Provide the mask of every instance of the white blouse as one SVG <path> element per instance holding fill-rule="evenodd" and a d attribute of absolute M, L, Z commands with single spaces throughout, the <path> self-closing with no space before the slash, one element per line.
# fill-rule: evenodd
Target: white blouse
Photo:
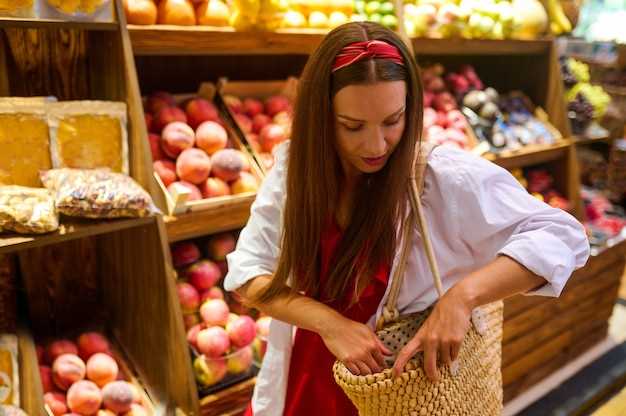
<path fill-rule="evenodd" d="M 547 281 L 545 285 L 529 294 L 558 297 L 573 271 L 586 263 L 589 255 L 589 244 L 583 227 L 574 217 L 559 209 L 553 208 L 530 195 L 508 171 L 478 156 L 448 147 L 439 146 L 431 153 L 426 170 L 422 202 L 443 284 L 445 291 L 470 273 L 489 263 L 499 254 L 507 255 Z M 280 250 L 282 215 L 284 205 L 288 147 L 287 142 L 276 149 L 276 164 L 264 181 L 251 208 L 251 216 L 238 241 L 236 250 L 227 257 L 229 270 L 224 283 L 225 290 L 233 291 L 255 277 L 274 273 Z M 257 380 L 252 403 L 255 416 L 276 416 L 282 414 L 285 400 L 294 328 L 289 324 L 274 319 L 271 324 L 267 351 Z M 419 233 L 416 228 L 398 303 L 399 310 L 402 314 L 424 310 L 436 300 L 437 295 Z M 386 292 L 376 313 L 368 322 L 372 328 L 380 315 L 388 294 Z M 390 272 L 392 277 L 399 256 L 397 252 Z"/>

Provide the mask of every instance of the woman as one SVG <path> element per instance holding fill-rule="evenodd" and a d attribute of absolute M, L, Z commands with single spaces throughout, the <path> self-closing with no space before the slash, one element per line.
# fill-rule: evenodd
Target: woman
<path fill-rule="evenodd" d="M 299 415 L 357 415 L 355 408 L 333 380 L 332 363 L 340 359 L 353 373 L 362 375 L 382 371 L 387 350 L 372 332 L 386 298 L 390 273 L 397 261 L 398 231 L 408 212 L 407 180 L 416 143 L 422 128 L 422 92 L 417 67 L 409 51 L 396 34 L 373 23 L 350 23 L 331 31 L 310 58 L 301 77 L 295 110 L 291 142 L 276 149 L 276 164 L 263 183 L 235 251 L 228 256 L 229 271 L 224 287 L 237 292 L 246 302 L 273 317 L 267 351 L 248 413 L 256 416 Z M 473 308 L 520 293 L 558 297 L 574 269 L 584 266 L 590 249 L 582 226 L 572 216 L 532 198 L 507 171 L 467 152 L 438 146 L 429 156 L 422 201 L 446 294 L 435 304 L 432 314 L 394 362 L 397 374 L 418 350 L 425 354 L 425 371 L 432 380 L 438 380 L 437 363 L 449 364 L 456 359 L 461 342 L 469 328 Z M 398 304 L 401 314 L 424 310 L 436 301 L 437 294 L 416 229 Z"/>

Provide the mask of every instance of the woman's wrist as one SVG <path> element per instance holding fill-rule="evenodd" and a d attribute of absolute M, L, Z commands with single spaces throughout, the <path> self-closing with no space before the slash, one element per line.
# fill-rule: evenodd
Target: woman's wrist
<path fill-rule="evenodd" d="M 465 278 L 456 283 L 448 292 L 447 295 L 454 297 L 456 300 L 466 307 L 469 312 L 473 311 L 476 308 L 481 305 L 479 292 L 476 287 L 472 282 L 471 279 Z"/>

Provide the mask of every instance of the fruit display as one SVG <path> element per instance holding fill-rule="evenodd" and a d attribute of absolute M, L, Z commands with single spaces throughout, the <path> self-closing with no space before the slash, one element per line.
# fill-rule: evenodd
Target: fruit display
<path fill-rule="evenodd" d="M 145 118 L 149 134 L 149 140 L 154 170 L 169 193 L 174 197 L 180 194 L 187 194 L 187 201 L 194 201 L 232 195 L 254 193 L 258 190 L 260 179 L 255 173 L 251 158 L 241 150 L 236 148 L 236 144 L 229 135 L 215 105 L 202 97 L 191 98 L 177 105 L 173 96 L 165 92 L 156 92 L 148 97 L 145 104 L 146 113 Z"/>
<path fill-rule="evenodd" d="M 584 224 L 588 234 L 590 243 L 593 246 L 600 247 L 606 245 L 609 239 L 622 235 L 626 238 L 626 210 L 622 207 L 616 204 L 611 203 L 605 192 L 597 189 L 582 186 L 581 195 L 585 208 L 585 212 L 586 220 Z"/>
<path fill-rule="evenodd" d="M 354 0 L 339 0 L 322 2 L 314 0 L 289 0 L 287 9 L 283 16 L 281 24 L 282 28 L 304 28 L 327 29 L 333 28 L 345 23 L 349 22 L 354 10 Z"/>
<path fill-rule="evenodd" d="M 382 25 L 390 29 L 395 30 L 398 28 L 398 19 L 394 3 L 390 1 L 381 1 L 375 0 L 371 1 L 359 0 L 354 1 L 354 12 L 350 18 L 351 21 L 371 21 Z"/>
<path fill-rule="evenodd" d="M 274 147 L 290 137 L 293 112 L 293 106 L 288 94 L 290 89 L 297 83 L 297 79 L 290 79 L 285 82 L 275 82 L 275 85 L 258 82 L 244 82 L 227 84 L 222 93 L 222 100 L 230 115 L 239 129 L 243 138 L 248 144 L 265 171 L 269 170 L 273 166 L 274 160 L 272 154 Z M 250 96 L 246 92 L 253 83 L 261 87 L 265 86 L 265 94 Z M 256 92 L 261 88 L 253 88 Z"/>
<path fill-rule="evenodd" d="M 588 65 L 574 59 L 563 56 L 560 59 L 560 66 L 564 85 L 566 89 L 565 96 L 567 103 L 567 114 L 570 121 L 573 133 L 577 135 L 587 136 L 587 130 L 592 122 L 600 120 L 605 114 L 611 99 L 601 86 L 589 84 L 590 78 Z"/>
<path fill-rule="evenodd" d="M 201 393 L 206 393 L 208 387 L 213 391 L 226 383 L 250 376 L 254 370 L 253 363 L 259 365 L 265 352 L 269 323 L 268 318 L 260 318 L 257 323 L 253 318 L 254 312 L 245 307 L 231 294 L 226 294 L 221 286 L 227 268 L 225 259 L 227 254 L 234 250 L 237 237 L 232 233 L 223 233 L 212 236 L 201 242 L 193 242 L 187 241 L 173 244 L 171 248 L 172 259 L 178 274 L 177 290 L 187 332 L 187 339 L 193 354 L 193 367 Z M 201 245 L 205 250 L 200 250 Z M 204 258 L 202 252 L 206 254 Z"/>
<path fill-rule="evenodd" d="M 82 415 L 107 414 L 144 415 L 152 414 L 151 405 L 141 393 L 141 388 L 131 381 L 124 362 L 112 352 L 110 341 L 99 332 L 87 332 L 80 335 L 76 340 L 64 339 L 56 339 L 45 346 L 37 345 L 37 354 L 45 404 L 50 413 L 55 416 L 70 414 Z"/>
<path fill-rule="evenodd" d="M 459 109 L 455 96 L 470 88 L 470 84 L 459 86 L 461 81 L 452 76 L 446 77 L 444 66 L 436 64 L 422 69 L 422 76 L 424 88 L 424 106 L 423 139 L 438 144 L 452 146 L 464 149 L 470 150 L 475 144 L 469 134 L 470 128 L 464 115 Z M 477 87 L 481 85 L 473 85 Z"/>
<path fill-rule="evenodd" d="M 554 186 L 554 177 L 548 170 L 541 168 L 532 168 L 525 171 L 521 169 L 514 169 L 510 172 L 531 195 L 553 207 L 569 211 L 573 208 L 570 203 Z"/>
<path fill-rule="evenodd" d="M 184 0 L 124 0 L 124 8 L 127 22 L 130 24 L 143 25 L 164 24 L 170 25 L 189 26 L 195 25 L 220 27 L 229 26 L 232 13 L 231 9 L 227 2 L 220 0 L 202 0 L 198 1 Z"/>
<path fill-rule="evenodd" d="M 405 1 L 404 10 L 405 27 L 409 37 L 420 37 L 443 38 L 460 37 L 470 39 L 506 39 L 510 38 L 531 39 L 536 38 L 544 34 L 548 26 L 548 16 L 542 4 L 537 0 L 415 0 Z"/>

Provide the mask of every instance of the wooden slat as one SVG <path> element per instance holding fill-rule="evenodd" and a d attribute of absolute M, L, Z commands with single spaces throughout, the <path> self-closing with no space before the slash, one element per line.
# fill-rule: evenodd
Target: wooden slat
<path fill-rule="evenodd" d="M 209 210 L 190 212 L 174 217 L 166 217 L 167 236 L 170 242 L 179 241 L 212 234 L 220 232 L 233 230 L 241 228 L 247 223 L 249 217 L 252 200 L 246 200 L 239 204 L 225 204 L 221 206 L 217 206 Z"/>
<path fill-rule="evenodd" d="M 567 313 L 583 299 L 596 298 L 600 301 L 607 298 L 612 292 L 606 291 L 615 286 L 621 277 L 621 272 L 624 263 L 616 263 L 616 267 L 604 271 L 588 284 L 575 286 L 570 290 L 561 295 L 560 299 L 555 299 L 528 310 L 504 322 L 503 339 L 503 345 L 518 337 L 530 332 L 539 326 L 544 322 L 560 313 Z M 616 295 L 613 295 L 612 301 L 615 302 Z"/>
<path fill-rule="evenodd" d="M 3 234 L 0 238 L 0 253 L 13 252 L 65 242 L 71 240 L 92 236 L 145 225 L 155 221 L 155 217 L 148 217 L 146 218 L 111 220 L 104 221 L 84 220 L 75 220 L 63 219 L 63 222 L 58 231 L 52 233 L 41 235 L 29 235 Z"/>
<path fill-rule="evenodd" d="M 251 399 L 252 393 L 256 379 L 252 378 L 219 392 L 205 397 L 200 402 L 202 416 L 233 416 L 242 414 Z"/>
<path fill-rule="evenodd" d="M 553 161 L 566 157 L 568 149 L 571 145 L 571 141 L 564 140 L 554 145 L 531 145 L 525 146 L 517 151 L 507 151 L 503 152 L 498 155 L 489 154 L 485 155 L 486 159 L 492 161 L 502 167 L 509 169 L 520 168 Z"/>
<path fill-rule="evenodd" d="M 414 50 L 416 54 L 433 55 L 536 55 L 548 53 L 552 44 L 552 39 L 538 40 L 490 40 L 468 39 L 441 39 L 413 38 L 412 41 Z"/>
<path fill-rule="evenodd" d="M 17 331 L 18 341 L 18 353 L 20 385 L 20 398 L 21 406 L 29 416 L 44 416 L 43 389 L 41 382 L 35 346 L 32 336 L 25 327 L 20 326 Z"/>
<path fill-rule="evenodd" d="M 0 28 L 18 28 L 22 29 L 33 28 L 51 28 L 76 29 L 102 31 L 113 31 L 117 30 L 119 26 L 116 22 L 101 22 L 79 21 L 73 21 L 52 19 L 30 18 L 22 18 L 0 17 Z"/>
<path fill-rule="evenodd" d="M 504 403 L 509 401 L 527 390 L 535 384 L 577 357 L 596 344 L 606 338 L 608 327 L 608 323 L 605 322 L 586 334 L 585 336 L 580 337 L 574 342 L 562 353 L 546 362 L 532 371 L 526 374 L 526 376 L 504 387 Z"/>

